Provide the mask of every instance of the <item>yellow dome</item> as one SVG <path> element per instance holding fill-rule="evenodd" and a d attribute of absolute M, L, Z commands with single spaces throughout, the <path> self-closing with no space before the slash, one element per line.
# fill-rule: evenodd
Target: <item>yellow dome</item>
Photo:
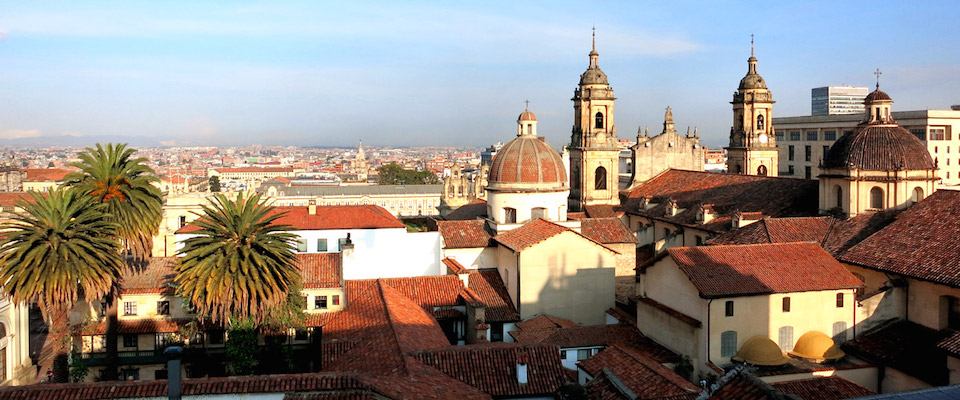
<path fill-rule="evenodd" d="M 824 333 L 817 331 L 809 331 L 801 336 L 798 340 L 793 350 L 789 354 L 799 357 L 816 361 L 836 360 L 841 358 L 846 354 L 838 348 L 833 340 Z"/>
<path fill-rule="evenodd" d="M 746 341 L 740 348 L 737 354 L 732 358 L 733 360 L 761 366 L 778 366 L 786 364 L 790 359 L 784 355 L 779 346 L 766 336 L 754 336 Z"/>

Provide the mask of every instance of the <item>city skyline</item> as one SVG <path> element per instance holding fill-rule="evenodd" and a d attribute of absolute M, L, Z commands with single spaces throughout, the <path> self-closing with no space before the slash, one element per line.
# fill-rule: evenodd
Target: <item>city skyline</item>
<path fill-rule="evenodd" d="M 568 142 L 573 116 L 570 97 L 587 63 L 592 25 L 596 27 L 599 64 L 618 93 L 616 129 L 621 139 L 633 139 L 640 125 L 659 133 L 665 107 L 672 106 L 679 131 L 698 125 L 705 146 L 725 145 L 731 124 L 730 96 L 745 72 L 751 34 L 755 34 L 759 73 L 765 77 L 775 100 L 774 117 L 809 115 L 810 88 L 843 84 L 873 87 L 875 68 L 882 69 L 881 87 L 895 98 L 894 110 L 949 109 L 959 85 L 955 79 L 958 52 L 949 32 L 948 16 L 958 5 L 944 2 L 866 8 L 856 4 L 769 5 L 761 10 L 747 3 L 669 5 L 614 3 L 585 11 L 572 2 L 550 7 L 546 3 L 486 5 L 407 3 L 399 6 L 385 3 L 318 5 L 289 2 L 244 2 L 227 5 L 126 3 L 122 6 L 88 2 L 47 7 L 6 3 L 0 21 L 0 99 L 0 145 L 15 143 L 8 139 L 64 136 L 146 138 L 168 145 L 247 145 L 354 146 L 359 139 L 372 146 L 419 145 L 484 145 L 513 138 L 516 117 L 528 99 L 540 122 L 540 133 L 556 148 Z"/>

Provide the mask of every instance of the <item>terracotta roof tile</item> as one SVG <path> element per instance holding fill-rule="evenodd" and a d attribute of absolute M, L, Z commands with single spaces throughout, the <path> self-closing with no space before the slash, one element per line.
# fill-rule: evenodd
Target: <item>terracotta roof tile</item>
<path fill-rule="evenodd" d="M 342 287 L 342 278 L 341 253 L 299 253 L 295 255 L 300 272 L 302 284 L 304 289 L 330 288 Z"/>
<path fill-rule="evenodd" d="M 487 204 L 485 200 L 480 199 L 476 199 L 467 204 L 459 207 L 444 218 L 447 220 L 473 220 L 487 216 Z"/>
<path fill-rule="evenodd" d="M 554 345 L 562 348 L 608 346 L 618 343 L 630 343 L 631 348 L 661 363 L 679 362 L 680 356 L 645 337 L 634 326 L 612 325 L 581 326 L 551 329 L 517 330 L 509 332 L 518 343 L 536 343 Z"/>
<path fill-rule="evenodd" d="M 856 130 L 845 134 L 836 141 L 824 157 L 822 163 L 825 168 L 848 168 L 852 166 L 862 170 L 913 170 L 936 169 L 935 164 L 925 144 L 913 134 L 898 125 L 894 126 L 885 125 L 861 124 Z"/>
<path fill-rule="evenodd" d="M 960 288 L 960 235 L 945 235 L 944 232 L 960 232 L 960 219 L 955 217 L 960 214 L 960 191 L 939 190 L 899 214 L 894 222 L 852 247 L 839 257 L 842 261 L 882 271 Z"/>
<path fill-rule="evenodd" d="M 581 233 L 585 236 L 597 242 L 606 244 L 619 243 L 637 243 L 638 241 L 635 234 L 630 231 L 618 218 L 589 218 L 581 221 Z"/>
<path fill-rule="evenodd" d="M 622 210 L 616 210 L 613 206 L 609 205 L 588 205 L 584 207 L 586 215 L 592 218 L 615 218 L 623 215 Z"/>
<path fill-rule="evenodd" d="M 648 399 L 687 395 L 696 396 L 699 392 L 699 388 L 662 365 L 660 361 L 650 358 L 643 350 L 627 344 L 619 343 L 611 345 L 597 354 L 579 362 L 579 367 L 593 377 L 598 377 L 606 370 L 613 374 L 624 385 L 639 398 Z"/>
<path fill-rule="evenodd" d="M 28 203 L 33 201 L 33 199 L 28 192 L 0 192 L 0 207 L 7 208 L 12 208 L 17 205 L 18 202 L 23 201 Z"/>
<path fill-rule="evenodd" d="M 565 232 L 571 232 L 595 243 L 602 247 L 615 253 L 616 252 L 593 239 L 583 235 L 569 228 L 541 219 L 536 219 L 520 227 L 498 235 L 494 237 L 495 241 L 512 250 L 517 251 L 521 251 L 537 244 L 547 239 Z"/>
<path fill-rule="evenodd" d="M 947 330 L 949 331 L 943 332 L 944 336 L 941 340 L 937 342 L 937 347 L 942 350 L 946 351 L 947 353 L 956 357 L 960 358 L 960 332 L 952 330 Z"/>
<path fill-rule="evenodd" d="M 510 322 L 519 320 L 519 315 L 511 300 L 499 273 L 496 269 L 486 269 L 470 272 L 469 279 L 469 287 L 485 305 L 485 322 Z"/>
<path fill-rule="evenodd" d="M 486 247 L 494 245 L 491 241 L 492 236 L 488 228 L 485 220 L 474 219 L 476 220 L 437 221 L 438 230 L 443 240 L 444 248 L 473 248 Z"/>
<path fill-rule="evenodd" d="M 317 206 L 316 215 L 310 215 L 307 207 L 274 207 L 274 213 L 286 213 L 276 220 L 275 224 L 291 226 L 295 230 L 322 230 L 345 229 L 370 229 L 405 228 L 404 224 L 384 208 L 374 205 L 343 205 L 339 206 Z M 189 224 L 176 231 L 176 233 L 188 233 L 197 231 L 201 228 L 194 224 Z"/>
<path fill-rule="evenodd" d="M 174 257 L 155 257 L 150 259 L 146 266 L 140 270 L 132 272 L 128 271 L 124 273 L 121 283 L 121 293 L 126 294 L 173 294 L 175 291 L 174 279 L 176 275 L 175 266 L 178 260 Z"/>
<path fill-rule="evenodd" d="M 937 347 L 938 343 L 951 335 L 952 331 L 937 331 L 915 323 L 906 321 L 899 321 L 873 330 L 843 344 L 842 349 L 852 355 L 873 363 L 893 368 L 936 386 L 948 384 L 948 373 L 945 353 Z"/>
<path fill-rule="evenodd" d="M 524 345 L 498 343 L 492 344 L 457 346 L 445 349 L 414 353 L 414 356 L 423 363 L 495 397 L 508 397 L 542 395 L 550 396 L 557 392 L 566 380 L 557 348 L 553 346 L 537 345 Z M 527 364 L 528 384 L 519 384 L 517 377 L 517 364 L 522 361 Z"/>
<path fill-rule="evenodd" d="M 570 320 L 545 314 L 541 314 L 527 319 L 516 324 L 517 328 L 526 331 L 542 329 L 548 329 L 553 330 L 558 328 L 575 327 L 580 325 Z"/>
<path fill-rule="evenodd" d="M 49 169 L 26 169 L 22 170 L 27 174 L 25 180 L 37 182 L 48 181 L 63 181 L 66 176 L 71 173 L 76 171 L 68 169 L 47 168 Z"/>
<path fill-rule="evenodd" d="M 447 257 L 441 260 L 441 261 L 447 268 L 449 274 L 460 274 L 467 273 L 470 271 L 454 259 L 455 258 Z"/>
<path fill-rule="evenodd" d="M 874 395 L 876 393 L 856 383 L 849 381 L 838 376 L 833 376 L 772 383 L 772 386 L 779 391 L 786 394 L 790 394 L 798 396 L 804 400 L 823 400 L 846 399 Z"/>
<path fill-rule="evenodd" d="M 767 177 L 679 170 L 671 169 L 653 178 L 629 192 L 623 209 L 629 213 L 714 232 L 722 232 L 732 229 L 731 219 L 736 212 L 759 212 L 768 217 L 813 216 L 818 215 L 819 184 L 816 180 Z M 704 225 L 696 220 L 701 203 L 711 203 L 718 216 Z M 682 212 L 670 217 L 666 212 L 668 199 L 675 200 Z M 640 200 L 647 196 L 651 197 L 656 206 L 641 209 Z"/>
<path fill-rule="evenodd" d="M 769 384 L 761 380 L 745 369 L 734 369 L 726 375 L 718 380 L 716 388 L 711 387 L 712 391 L 706 399 L 709 400 L 791 400 L 791 398 L 778 391 Z"/>
<path fill-rule="evenodd" d="M 703 298 L 729 297 L 767 293 L 779 293 L 854 288 L 861 287 L 862 283 L 819 245 L 812 243 L 785 243 L 775 244 L 686 247 L 668 249 L 669 255 L 697 288 Z"/>
<path fill-rule="evenodd" d="M 118 320 L 118 332 L 122 334 L 128 333 L 132 334 L 155 333 L 170 333 L 179 332 L 184 325 L 195 320 L 189 319 L 149 318 L 140 318 L 132 319 L 122 318 Z M 74 334 L 85 335 L 104 335 L 107 333 L 106 320 L 79 327 L 79 331 Z"/>

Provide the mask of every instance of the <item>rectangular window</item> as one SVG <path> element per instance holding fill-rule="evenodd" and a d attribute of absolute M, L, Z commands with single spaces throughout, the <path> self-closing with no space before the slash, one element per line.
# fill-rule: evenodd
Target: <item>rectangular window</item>
<path fill-rule="evenodd" d="M 490 328 L 490 342 L 498 342 L 503 341 L 503 336 L 504 332 L 503 331 L 504 327 L 502 322 L 492 322 L 489 324 Z M 563 352 L 561 352 L 561 358 L 564 358 Z"/>
<path fill-rule="evenodd" d="M 721 333 L 721 357 L 731 357 L 736 355 L 737 349 L 737 331 L 726 331 Z"/>
<path fill-rule="evenodd" d="M 794 175 L 795 173 L 795 167 L 792 165 L 788 165 L 788 175 Z"/>
<path fill-rule="evenodd" d="M 157 315 L 170 315 L 170 302 L 165 300 L 163 301 L 158 301 L 157 304 Z"/>
<path fill-rule="evenodd" d="M 123 347 L 128 348 L 137 348 L 139 340 L 139 335 L 135 334 L 123 334 Z"/>
<path fill-rule="evenodd" d="M 832 130 L 829 130 L 824 132 L 824 140 L 833 141 L 837 140 L 837 132 Z"/>
<path fill-rule="evenodd" d="M 139 368 L 126 368 L 121 370 L 121 374 L 124 381 L 135 381 L 139 380 Z"/>
<path fill-rule="evenodd" d="M 811 179 L 812 177 L 812 167 L 810 166 L 805 166 L 805 179 Z"/>
<path fill-rule="evenodd" d="M 809 141 L 817 141 L 818 139 L 818 132 L 816 131 L 807 131 L 806 134 L 806 140 Z"/>
<path fill-rule="evenodd" d="M 561 350 L 560 353 L 560 357 L 562 360 L 566 359 L 567 355 L 567 351 L 565 350 Z"/>
<path fill-rule="evenodd" d="M 581 349 L 577 351 L 577 360 L 580 361 L 590 357 L 592 353 L 591 349 Z"/>
<path fill-rule="evenodd" d="M 801 132 L 799 131 L 791 131 L 790 134 L 790 141 L 800 141 L 801 139 Z"/>
<path fill-rule="evenodd" d="M 844 306 L 844 297 L 843 293 L 837 293 L 836 298 L 836 307 L 839 308 L 843 308 Z"/>
<path fill-rule="evenodd" d="M 725 316 L 729 317 L 734 316 L 734 302 L 732 301 L 726 301 L 725 304 Z"/>
<path fill-rule="evenodd" d="M 795 148 L 793 145 L 789 145 L 788 148 L 788 160 L 790 161 L 794 161 L 795 155 Z"/>
<path fill-rule="evenodd" d="M 297 251 L 302 253 L 307 252 L 307 242 L 305 238 L 300 238 L 298 239 L 297 240 Z"/>
<path fill-rule="evenodd" d="M 340 296 L 338 295 L 333 295 L 332 298 L 332 305 L 337 306 L 341 305 L 340 304 Z"/>
<path fill-rule="evenodd" d="M 775 135 L 776 141 L 780 142 L 783 141 L 784 141 L 785 135 L 783 131 L 777 131 Z"/>
<path fill-rule="evenodd" d="M 307 310 L 309 305 L 309 296 L 303 296 L 304 311 L 305 310 Z"/>
<path fill-rule="evenodd" d="M 910 129 L 909 131 L 921 140 L 926 142 L 926 130 L 922 128 L 918 129 Z"/>
<path fill-rule="evenodd" d="M 807 145 L 806 147 L 805 145 L 805 161 L 809 162 L 812 158 L 812 146 Z"/>
<path fill-rule="evenodd" d="M 347 242 L 347 238 L 339 238 L 338 241 L 338 247 L 341 251 Z"/>
<path fill-rule="evenodd" d="M 327 309 L 327 296 L 315 296 L 315 309 Z"/>
<path fill-rule="evenodd" d="M 950 138 L 947 130 L 943 127 L 930 127 L 929 130 L 929 140 L 949 140 Z"/>
<path fill-rule="evenodd" d="M 135 302 L 124 302 L 124 315 L 127 316 L 133 316 L 137 315 L 137 303 Z"/>
<path fill-rule="evenodd" d="M 701 236 L 697 235 L 696 237 L 695 235 L 695 245 L 698 246 L 702 246 L 703 244 L 703 239 Z"/>
<path fill-rule="evenodd" d="M 782 300 L 782 311 L 785 312 L 790 312 L 791 302 L 791 301 L 790 297 L 784 297 Z"/>
<path fill-rule="evenodd" d="M 327 250 L 327 239 L 317 239 L 317 251 L 320 252 L 326 252 Z"/>
<path fill-rule="evenodd" d="M 794 346 L 793 335 L 793 326 L 784 326 L 779 329 L 779 340 L 778 344 L 783 351 L 792 351 Z"/>

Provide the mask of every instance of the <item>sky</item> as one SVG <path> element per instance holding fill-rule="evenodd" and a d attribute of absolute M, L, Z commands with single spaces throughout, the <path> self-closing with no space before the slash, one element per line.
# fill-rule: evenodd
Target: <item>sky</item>
<path fill-rule="evenodd" d="M 787 2 L 685 1 L 525 2 L 207 1 L 82 1 L 60 2 L 0 0 L 0 145 L 7 139 L 46 137 L 116 137 L 145 138 L 167 145 L 248 145 L 354 146 L 360 139 L 369 146 L 485 146 L 514 137 L 516 120 L 528 100 L 539 121 L 539 133 L 556 148 L 568 142 L 574 115 L 570 98 L 587 63 L 594 25 L 600 66 L 607 74 L 617 96 L 615 122 L 620 139 L 634 139 L 640 126 L 660 133 L 665 107 L 671 106 L 679 132 L 696 125 L 706 146 L 725 145 L 732 120 L 730 100 L 747 68 L 751 34 L 755 34 L 758 67 L 776 101 L 774 116 L 810 115 L 810 88 L 843 84 L 874 87 L 874 69 L 881 69 L 880 86 L 895 99 L 894 110 L 945 109 L 960 102 L 960 41 L 955 27 L 960 1 L 821 1 Z"/>

